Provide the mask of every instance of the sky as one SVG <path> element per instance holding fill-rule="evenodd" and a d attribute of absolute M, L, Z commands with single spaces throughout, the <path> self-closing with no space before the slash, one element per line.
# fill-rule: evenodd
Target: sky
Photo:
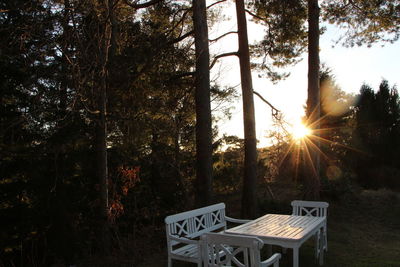
<path fill-rule="evenodd" d="M 370 48 L 362 47 L 345 48 L 340 45 L 332 46 L 342 33 L 340 29 L 329 25 L 326 32 L 320 37 L 320 61 L 332 70 L 336 83 L 344 92 L 357 94 L 362 84 L 367 84 L 376 90 L 383 78 L 388 80 L 390 86 L 396 85 L 399 90 L 400 83 L 400 41 L 393 44 L 387 44 L 383 47 L 379 43 Z M 295 124 L 304 114 L 304 107 L 307 96 L 307 54 L 303 54 L 303 60 L 296 65 L 285 70 L 291 73 L 288 79 L 273 84 L 266 78 L 259 78 L 256 72 L 252 74 L 254 90 L 258 92 L 284 114 L 285 120 Z M 240 83 L 239 62 L 237 57 L 228 57 L 220 59 L 211 71 L 211 79 L 215 78 L 221 86 L 235 86 L 240 94 Z M 259 141 L 258 147 L 268 146 L 267 131 L 272 129 L 271 109 L 255 95 L 256 134 Z M 220 134 L 235 135 L 243 138 L 243 118 L 241 96 L 237 102 L 233 103 L 232 119 L 218 122 Z M 227 31 L 236 31 L 236 21 L 233 4 L 226 4 L 223 10 L 224 15 L 231 18 L 213 26 L 209 31 L 209 36 L 211 40 Z M 237 37 L 234 33 L 210 45 L 210 53 L 216 55 L 222 53 L 237 51 Z M 251 23 L 247 15 L 249 43 L 251 43 L 263 37 L 263 30 L 261 26 Z"/>

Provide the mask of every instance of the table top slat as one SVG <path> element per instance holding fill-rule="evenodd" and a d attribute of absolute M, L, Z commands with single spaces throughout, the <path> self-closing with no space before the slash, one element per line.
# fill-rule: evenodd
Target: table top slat
<path fill-rule="evenodd" d="M 226 230 L 227 233 L 249 235 L 254 235 L 263 239 L 274 238 L 272 239 L 291 240 L 299 240 L 307 236 L 310 232 L 314 230 L 325 221 L 325 217 L 298 216 L 294 215 L 268 214 L 257 219 L 242 225 Z"/>

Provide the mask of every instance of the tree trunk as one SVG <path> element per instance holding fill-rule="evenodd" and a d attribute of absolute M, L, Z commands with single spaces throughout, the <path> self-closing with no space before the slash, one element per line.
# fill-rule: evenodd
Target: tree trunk
<path fill-rule="evenodd" d="M 174 119 L 175 128 L 174 141 L 174 162 L 176 174 L 176 182 L 178 186 L 178 190 L 182 191 L 183 196 L 183 200 L 181 201 L 185 201 L 185 204 L 183 204 L 183 208 L 188 208 L 188 205 L 187 207 L 189 197 L 186 190 L 183 178 L 181 172 L 181 159 L 180 142 L 179 142 L 181 133 L 180 135 L 181 124 L 176 116 Z"/>
<path fill-rule="evenodd" d="M 107 92 L 109 85 L 109 71 L 111 62 L 115 49 L 115 25 L 114 0 L 109 0 L 105 2 L 106 8 L 104 26 L 100 26 L 104 31 L 100 40 L 101 47 L 99 47 L 100 61 L 99 86 L 98 90 L 97 103 L 99 113 L 96 128 L 96 143 L 98 170 L 99 194 L 100 204 L 99 211 L 100 235 L 99 246 L 104 254 L 108 254 L 110 246 L 110 226 L 108 220 L 108 211 L 109 207 L 108 198 L 108 171 L 107 148 L 107 120 L 106 116 L 107 112 Z"/>
<path fill-rule="evenodd" d="M 96 142 L 97 164 L 98 173 L 99 193 L 100 204 L 99 211 L 99 220 L 101 236 L 99 242 L 100 248 L 105 254 L 108 250 L 108 245 L 109 241 L 108 234 L 109 229 L 108 222 L 108 173 L 107 150 L 107 143 L 106 138 L 107 134 L 106 117 L 106 86 L 105 77 L 101 77 L 101 81 L 100 86 L 98 93 L 99 93 L 97 103 L 99 112 L 96 127 Z"/>
<path fill-rule="evenodd" d="M 59 107 L 57 125 L 57 132 L 54 147 L 55 153 L 54 157 L 55 167 L 55 183 L 52 189 L 53 197 L 50 204 L 51 208 L 51 214 L 53 223 L 51 224 L 50 231 L 56 240 L 61 240 L 63 241 L 54 243 L 54 248 L 57 254 L 62 256 L 65 265 L 69 266 L 75 264 L 76 248 L 76 240 L 74 224 L 71 218 L 71 202 L 67 193 L 67 188 L 66 179 L 68 178 L 67 151 L 67 147 L 66 143 L 68 139 L 65 120 L 67 111 L 69 75 L 70 70 L 68 60 L 68 55 L 71 49 L 71 29 L 68 23 L 70 18 L 71 6 L 69 0 L 64 0 L 64 5 L 63 16 L 61 21 L 61 25 L 63 30 L 61 48 L 62 46 L 61 67 L 61 72 L 63 75 L 60 85 L 59 96 Z"/>
<path fill-rule="evenodd" d="M 196 61 L 195 92 L 196 114 L 196 206 L 203 206 L 210 204 L 212 196 L 212 139 L 211 116 L 210 91 L 209 56 L 207 19 L 206 14 L 206 5 L 205 0 L 193 0 L 193 16 L 195 39 Z"/>
<path fill-rule="evenodd" d="M 236 0 L 236 8 L 238 29 L 239 51 L 240 70 L 242 91 L 243 105 L 244 133 L 245 144 L 244 145 L 245 153 L 244 166 L 243 189 L 241 216 L 248 218 L 255 218 L 257 211 L 257 197 L 256 193 L 257 181 L 257 153 L 256 140 L 255 117 L 252 80 L 250 66 L 250 61 L 247 31 L 247 25 L 244 4 L 244 0 Z"/>
<path fill-rule="evenodd" d="M 308 147 L 310 153 L 311 163 L 308 169 L 305 180 L 306 186 L 306 190 L 305 194 L 307 198 L 314 199 L 318 199 L 320 190 L 320 180 L 319 176 L 320 172 L 320 157 L 318 133 L 320 126 L 320 101 L 319 66 L 320 62 L 319 61 L 319 12 L 318 0 L 308 0 L 308 21 L 309 25 L 308 36 L 308 94 L 306 114 L 309 125 L 313 131 L 314 138 L 311 139 L 316 146 Z"/>

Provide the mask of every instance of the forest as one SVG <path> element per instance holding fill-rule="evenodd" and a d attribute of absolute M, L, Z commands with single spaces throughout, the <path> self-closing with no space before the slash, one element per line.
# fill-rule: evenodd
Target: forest
<path fill-rule="evenodd" d="M 342 27 L 344 34 L 340 43 L 350 49 L 354 46 L 395 43 L 400 35 L 400 1 L 361 0 L 341 1 L 251 0 L 247 1 L 163 0 L 0 0 L 0 266 L 166 266 L 166 247 L 164 218 L 168 215 L 218 202 L 225 202 L 229 213 L 251 220 L 266 213 L 288 213 L 291 199 L 325 200 L 331 204 L 332 243 L 325 266 L 400 266 L 400 100 L 396 85 L 383 79 L 377 89 L 362 83 L 357 94 L 346 93 L 335 83 L 334 66 L 323 67 L 318 58 L 318 38 L 324 31 L 320 21 Z M 264 99 L 272 114 L 275 126 L 269 133 L 271 146 L 257 149 L 254 122 L 253 92 L 250 74 L 257 73 L 274 82 L 285 79 L 284 67 L 296 64 L 304 54 L 308 55 L 309 73 L 304 122 L 315 134 L 298 140 L 286 129 L 287 123 L 277 109 Z M 239 57 L 241 89 L 221 86 L 220 81 L 210 79 L 210 71 L 222 57 Z M 244 138 L 219 134 L 218 122 L 229 119 L 231 105 L 239 98 L 243 102 L 244 122 Z M 226 2 L 236 6 L 238 31 L 226 33 L 214 40 L 209 39 L 207 29 L 221 22 L 220 12 Z M 239 50 L 231 53 L 212 55 L 208 46 L 229 34 L 238 35 Z M 247 41 L 246 17 L 265 28 L 263 40 L 254 45 Z M 363 232 L 382 227 L 380 235 L 363 240 Z M 355 210 L 354 220 L 346 224 L 343 218 L 352 215 Z M 345 236 L 352 236 L 360 242 L 353 245 Z M 307 246 L 305 255 L 314 253 Z M 282 266 L 291 266 L 289 262 L 282 261 Z M 357 244 L 360 249 L 350 253 Z"/>

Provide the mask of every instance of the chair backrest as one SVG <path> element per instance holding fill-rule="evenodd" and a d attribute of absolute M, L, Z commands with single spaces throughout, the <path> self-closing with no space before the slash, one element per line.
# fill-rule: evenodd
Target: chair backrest
<path fill-rule="evenodd" d="M 304 216 L 325 217 L 327 216 L 327 209 L 329 205 L 327 202 L 307 201 L 295 200 L 291 202 L 291 204 L 293 209 L 292 214 L 295 215 Z"/>
<path fill-rule="evenodd" d="M 202 244 L 203 262 L 205 267 L 233 266 L 246 267 L 261 267 L 260 254 L 260 250 L 263 246 L 263 242 L 259 238 L 247 236 L 212 233 L 201 235 Z"/>
<path fill-rule="evenodd" d="M 225 204 L 223 203 L 213 205 L 209 206 L 168 216 L 165 219 L 167 235 L 175 235 L 181 237 L 192 238 L 196 238 L 200 236 L 205 233 L 217 230 L 222 228 L 225 229 L 226 227 L 225 212 Z"/>

